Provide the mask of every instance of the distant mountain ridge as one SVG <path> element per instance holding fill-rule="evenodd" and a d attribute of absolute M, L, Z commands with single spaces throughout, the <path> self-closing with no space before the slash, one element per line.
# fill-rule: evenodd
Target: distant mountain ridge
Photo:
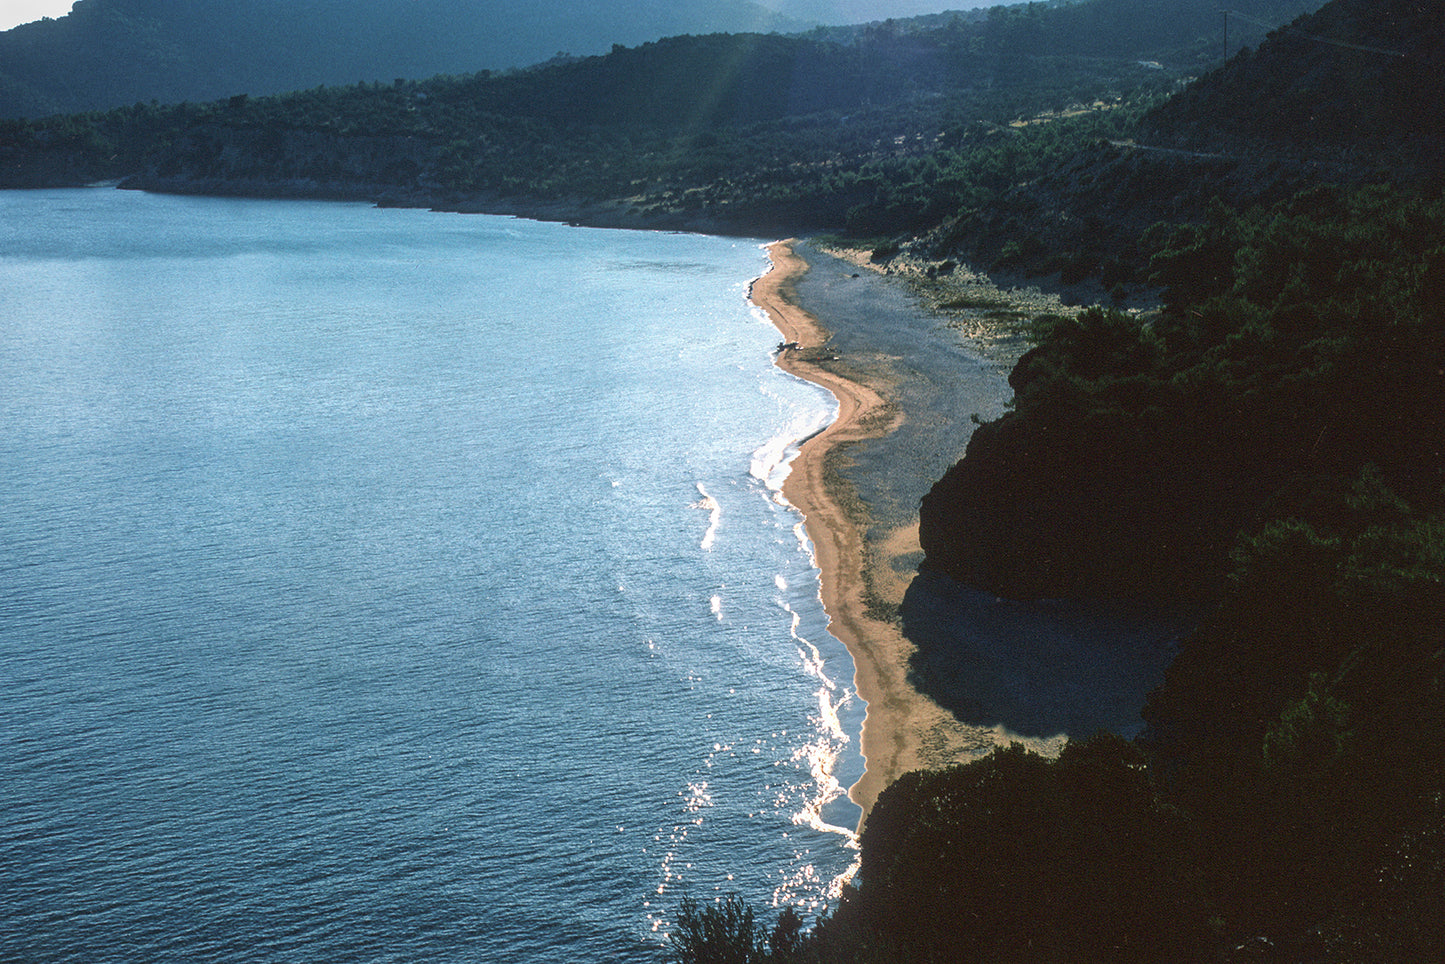
<path fill-rule="evenodd" d="M 597 205 L 638 227 L 686 224 L 698 229 L 844 228 L 868 235 L 939 227 L 929 246 L 950 250 L 964 238 L 991 261 L 990 238 L 1025 242 L 1037 203 L 1056 206 L 1033 190 L 1077 133 L 1060 139 L 1053 124 L 1009 126 L 1020 118 L 1073 116 L 1070 105 L 1087 107 L 1067 128 L 1090 127 L 1096 145 L 1131 136 L 1137 111 L 1219 57 L 1215 0 L 1083 0 L 1017 5 L 783 36 L 743 33 L 680 36 L 524 70 L 406 79 L 407 71 L 360 84 L 300 87 L 295 93 L 158 104 L 139 97 L 106 114 L 0 122 L 0 184 L 29 187 L 114 180 L 153 190 L 383 199 L 387 202 L 529 211 L 542 216 L 594 218 Z M 200 9 L 171 0 L 89 0 L 75 9 L 84 16 L 156 15 L 170 7 L 172 33 L 151 35 L 152 48 L 176 59 L 174 37 L 196 35 Z M 1301 0 L 1234 0 L 1256 19 L 1273 21 Z M 280 78 L 291 47 L 280 37 L 268 48 L 277 62 L 251 65 Z M 343 0 L 296 0 L 313 21 Z M 248 0 L 227 15 L 281 9 L 281 0 Z M 1087 218 L 1049 224 L 1062 241 Z M 998 203 L 1014 185 L 1027 194 L 1023 207 Z M 460 0 L 418 0 L 418 9 L 467 6 Z M 388 33 L 369 48 L 401 41 Z"/>
<path fill-rule="evenodd" d="M 1014 21 L 1023 31 L 1009 42 L 1020 51 L 1036 54 L 1053 47 L 1072 54 L 1081 41 L 1110 57 L 1126 48 L 1183 53 L 1180 43 L 1195 44 L 1184 58 L 1201 65 L 1214 57 L 1215 43 L 1199 39 L 1217 30 L 1218 10 L 1213 0 L 1054 0 L 986 4 L 984 0 L 570 0 L 541 3 L 533 0 L 79 0 L 69 15 L 0 31 L 0 118 L 30 118 L 152 103 L 206 102 L 241 94 L 260 96 L 330 86 L 529 67 L 554 60 L 560 54 L 581 57 L 674 36 L 720 33 L 811 33 L 822 40 L 817 23 L 839 24 L 826 37 L 847 44 L 873 29 L 913 32 L 940 28 L 952 22 Z M 1248 19 L 1230 26 L 1230 41 L 1249 44 L 1263 34 L 1263 23 L 1280 21 L 1321 0 L 1231 0 Z M 886 12 L 887 21 L 856 25 L 866 14 Z M 1098 31 L 1106 23 L 1112 38 L 1101 49 Z M 919 11 L 943 6 L 965 9 L 924 15 Z"/>
<path fill-rule="evenodd" d="M 110 108 L 141 102 L 207 101 L 239 94 L 260 95 L 330 85 L 527 66 L 564 54 L 585 55 L 604 52 L 614 44 L 633 45 L 670 35 L 799 29 L 804 26 L 748 0 L 560 0 L 546 5 L 527 0 L 80 0 L 68 17 L 26 24 L 0 34 L 0 117 L 31 117 Z"/>

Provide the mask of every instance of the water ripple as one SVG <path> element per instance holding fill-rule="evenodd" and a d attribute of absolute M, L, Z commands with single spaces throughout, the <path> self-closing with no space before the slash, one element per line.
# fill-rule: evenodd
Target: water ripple
<path fill-rule="evenodd" d="M 756 245 L 724 239 L 614 232 L 343 205 L 227 201 L 99 191 L 0 193 L 0 223 L 13 226 L 0 273 L 9 316 L 0 336 L 0 656 L 7 698 L 0 706 L 0 960 L 295 961 L 655 961 L 681 895 L 737 892 L 752 900 L 815 907 L 854 859 L 836 809 L 856 753 L 857 713 L 846 655 L 829 636 L 795 514 L 772 499 L 795 439 L 830 417 L 825 398 L 770 366 L 776 335 L 743 301 L 745 281 L 765 264 Z"/>

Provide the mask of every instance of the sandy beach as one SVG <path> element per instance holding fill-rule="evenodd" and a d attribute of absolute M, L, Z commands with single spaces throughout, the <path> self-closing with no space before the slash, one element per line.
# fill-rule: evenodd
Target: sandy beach
<path fill-rule="evenodd" d="M 847 378 L 825 366 L 833 357 L 825 348 L 831 333 L 799 304 L 795 285 L 809 267 L 788 241 L 769 246 L 772 269 L 752 285 L 751 299 L 778 327 L 786 344 L 776 360 L 782 369 L 827 388 L 838 398 L 839 415 L 827 429 L 805 442 L 784 486 L 784 495 L 803 515 L 821 575 L 822 600 L 830 619 L 830 631 L 849 649 L 855 663 L 855 689 L 868 704 L 861 742 L 867 771 L 849 793 L 866 815 L 882 789 L 904 773 L 971 760 L 1007 738 L 1001 730 L 965 725 L 913 687 L 907 677 L 912 646 L 895 621 L 875 617 L 868 596 L 887 605 L 899 604 L 910 580 L 909 567 L 893 563 L 917 555 L 917 522 L 894 527 L 871 543 L 867 535 L 872 520 L 838 464 L 852 444 L 886 436 L 900 426 L 905 414 L 890 398 L 887 373 L 878 370 Z"/>

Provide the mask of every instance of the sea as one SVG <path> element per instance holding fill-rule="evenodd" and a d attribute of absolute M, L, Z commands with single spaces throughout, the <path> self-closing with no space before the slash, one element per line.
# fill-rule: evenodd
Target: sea
<path fill-rule="evenodd" d="M 847 651 L 829 634 L 807 533 L 779 490 L 798 443 L 835 417 L 833 397 L 772 365 L 779 334 L 747 299 L 749 283 L 769 267 L 762 240 L 614 230 L 342 203 L 176 197 L 94 188 L 0 193 L 0 961 L 15 962 L 648 962 L 662 959 L 682 901 L 740 896 L 766 920 L 787 905 L 810 917 L 834 897 L 855 866 L 858 811 L 845 794 L 863 770 L 857 739 L 863 713 Z"/>

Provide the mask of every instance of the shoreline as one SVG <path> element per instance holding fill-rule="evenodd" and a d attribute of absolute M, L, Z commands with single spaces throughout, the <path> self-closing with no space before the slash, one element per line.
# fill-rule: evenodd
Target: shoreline
<path fill-rule="evenodd" d="M 983 728 L 959 723 L 952 714 L 916 690 L 908 679 L 909 659 L 915 649 L 894 620 L 879 619 L 870 612 L 870 601 L 899 602 L 912 577 L 899 577 L 890 560 L 917 550 L 917 521 L 892 530 L 879 560 L 879 547 L 868 545 L 866 514 L 835 464 L 848 445 L 888 436 L 901 425 L 905 414 L 889 401 L 886 377 L 872 384 L 839 375 L 822 364 L 829 359 L 820 352 L 832 334 L 801 305 L 794 285 L 810 268 L 788 240 L 766 246 L 772 266 L 752 284 L 748 297 L 781 332 L 785 344 L 775 361 L 782 370 L 828 389 L 838 399 L 839 414 L 824 430 L 803 441 L 783 487 L 783 496 L 802 514 L 820 573 L 821 596 L 830 632 L 842 642 L 854 660 L 856 693 L 867 703 L 860 741 L 866 770 L 848 794 L 863 811 L 862 825 L 881 791 L 906 772 L 966 762 L 1008 739 L 1001 728 Z"/>

